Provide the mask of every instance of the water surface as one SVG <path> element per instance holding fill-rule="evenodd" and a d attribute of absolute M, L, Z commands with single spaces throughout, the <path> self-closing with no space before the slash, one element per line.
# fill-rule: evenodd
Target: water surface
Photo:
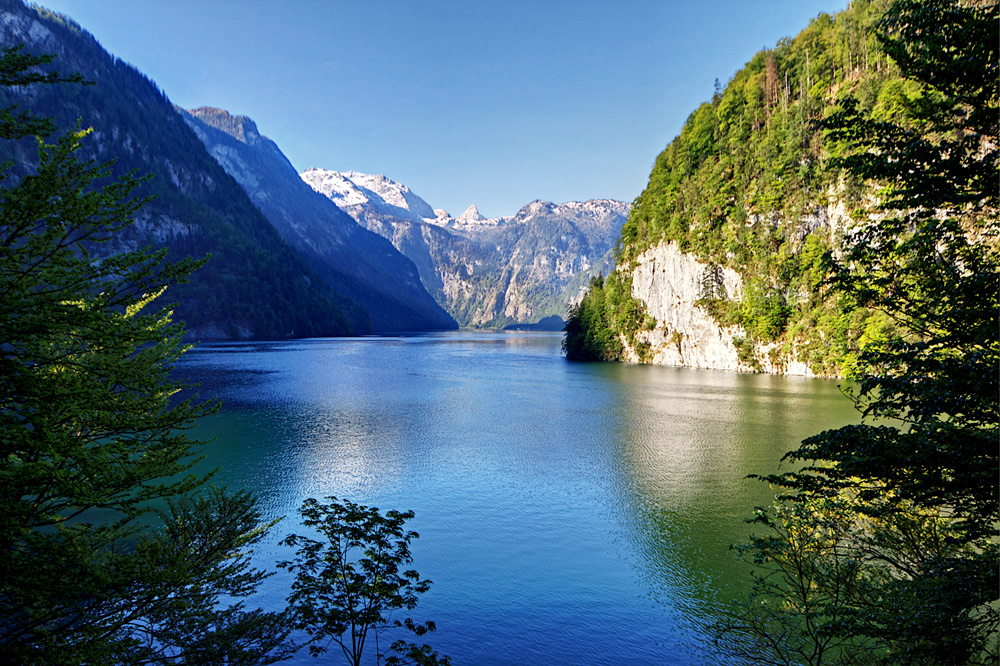
<path fill-rule="evenodd" d="M 206 345 L 189 352 L 179 366 L 184 378 L 202 382 L 201 394 L 220 396 L 225 408 L 199 425 L 196 436 L 217 438 L 206 448 L 207 464 L 221 468 L 213 482 L 258 493 L 267 518 L 287 516 L 255 558 L 264 567 L 292 555 L 276 541 L 298 528 L 295 512 L 305 498 L 333 495 L 384 509 L 415 510 L 414 568 L 435 583 L 413 614 L 414 620 L 434 619 L 439 629 L 427 639 L 457 665 L 546 664 L 705 664 L 703 628 L 713 605 L 744 588 L 747 576 L 728 548 L 745 536 L 752 507 L 770 501 L 770 489 L 745 475 L 776 471 L 780 457 L 804 437 L 857 419 L 834 381 L 658 367 L 569 363 L 559 353 L 559 334 L 451 332 L 424 336 Z M 279 574 L 268 581 L 262 603 L 278 607 L 289 582 Z M 323 663 L 340 663 L 332 652 Z M 304 652 L 296 661 L 314 663 Z"/>

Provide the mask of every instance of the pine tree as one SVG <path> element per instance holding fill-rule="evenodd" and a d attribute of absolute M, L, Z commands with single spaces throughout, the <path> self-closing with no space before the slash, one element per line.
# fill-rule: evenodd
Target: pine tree
<path fill-rule="evenodd" d="M 163 252 L 103 250 L 118 231 L 130 224 L 145 201 L 133 197 L 138 177 L 111 178 L 110 166 L 77 159 L 76 153 L 88 132 L 70 131 L 47 143 L 38 138 L 39 162 L 33 172 L 17 180 L 5 164 L 5 187 L 0 193 L 0 651 L 8 663 L 35 664 L 127 663 L 270 663 L 285 654 L 283 616 L 243 609 L 241 604 L 220 605 L 221 596 L 238 599 L 252 593 L 265 574 L 249 567 L 247 550 L 265 530 L 251 496 L 202 488 L 202 479 L 190 473 L 198 445 L 183 432 L 214 405 L 177 399 L 180 387 L 168 373 L 183 351 L 182 328 L 158 299 L 168 286 L 182 281 L 200 262 L 167 263 Z M 66 85 L 80 79 L 43 71 L 52 58 L 34 56 L 16 47 L 0 55 L 0 85 Z M 54 130 L 49 121 L 12 107 L 0 111 L 0 137 L 15 141 Z"/>

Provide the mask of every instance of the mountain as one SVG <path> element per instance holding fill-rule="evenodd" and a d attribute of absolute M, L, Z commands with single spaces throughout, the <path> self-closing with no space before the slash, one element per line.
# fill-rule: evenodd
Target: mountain
<path fill-rule="evenodd" d="M 362 207 L 377 214 L 420 222 L 426 218 L 435 218 L 436 214 L 429 204 L 415 194 L 406 186 L 391 180 L 381 175 L 370 175 L 352 171 L 341 173 L 325 171 L 324 195 L 340 208 L 345 210 L 355 207 Z M 321 170 L 309 169 L 308 172 L 316 172 Z"/>
<path fill-rule="evenodd" d="M 570 303 L 579 298 L 590 275 L 612 266 L 613 247 L 628 212 L 628 205 L 618 201 L 598 200 L 560 204 L 536 201 L 526 205 L 515 216 L 485 219 L 473 205 L 455 219 L 442 209 L 435 209 L 405 186 L 384 176 L 310 168 L 301 174 L 302 179 L 366 228 L 390 240 L 397 249 L 413 261 L 428 292 L 463 326 L 494 328 L 536 322 L 551 315 L 565 317 Z"/>
<path fill-rule="evenodd" d="M 132 67 L 107 53 L 90 34 L 66 18 L 16 0 L 0 0 L 0 47 L 24 44 L 29 52 L 57 56 L 51 67 L 65 73 L 78 72 L 93 85 L 64 84 L 0 90 L 0 105 L 18 104 L 41 116 L 50 116 L 63 129 L 75 128 L 79 122 L 93 130 L 83 142 L 81 157 L 114 162 L 114 173 L 152 174 L 139 194 L 155 197 L 106 252 L 147 246 L 168 248 L 168 257 L 212 255 L 207 264 L 193 275 L 191 283 L 170 288 L 165 298 L 177 303 L 174 314 L 187 322 L 188 335 L 197 339 L 228 338 L 271 338 L 357 334 L 372 331 L 372 322 L 363 308 L 336 291 L 288 245 L 235 181 L 213 158 L 156 85 Z M 31 170 L 38 157 L 34 141 L 0 144 L 0 158 L 12 161 L 12 178 Z"/>
<path fill-rule="evenodd" d="M 886 12 L 889 0 L 856 0 L 836 15 L 819 14 L 801 33 L 755 55 L 714 97 L 693 111 L 678 136 L 657 157 L 646 188 L 638 198 L 621 232 L 619 264 L 604 280 L 595 280 L 568 325 L 567 350 L 570 357 L 775 373 L 836 376 L 849 372 L 855 350 L 889 330 L 883 316 L 826 295 L 824 254 L 839 251 L 854 212 L 872 203 L 871 189 L 834 166 L 845 147 L 823 133 L 821 123 L 847 94 L 858 100 L 859 110 L 904 123 L 909 109 L 926 101 L 913 81 L 905 81 L 870 29 Z"/>
<path fill-rule="evenodd" d="M 188 124 L 218 163 L 234 178 L 280 234 L 337 292 L 350 298 L 364 309 L 377 332 L 410 331 L 457 328 L 457 324 L 431 297 L 424 288 L 414 265 L 382 237 L 363 228 L 327 198 L 317 193 L 304 183 L 290 162 L 273 141 L 261 135 L 253 121 L 245 116 L 234 116 L 223 110 L 204 107 L 181 113 Z M 407 204 L 408 191 L 395 200 L 387 193 L 393 203 L 380 199 L 387 209 L 402 211 Z M 434 214 L 425 203 L 420 212 Z M 372 198 L 377 198 L 376 190 L 367 190 Z M 410 196 L 416 205 L 418 198 Z"/>

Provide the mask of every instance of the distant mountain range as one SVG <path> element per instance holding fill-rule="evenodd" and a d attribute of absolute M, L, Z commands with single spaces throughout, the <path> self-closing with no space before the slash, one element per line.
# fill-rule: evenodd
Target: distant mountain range
<path fill-rule="evenodd" d="M 609 200 L 595 200 L 560 204 L 532 201 L 512 217 L 484 218 L 473 205 L 456 218 L 441 209 L 434 209 L 406 186 L 379 175 L 311 169 L 302 172 L 301 178 L 368 229 L 388 239 L 416 265 L 425 288 L 463 326 L 503 328 L 511 325 L 536 322 L 548 316 L 565 316 L 569 304 L 578 298 L 590 275 L 613 267 L 613 247 L 630 209 L 627 203 Z"/>
<path fill-rule="evenodd" d="M 557 205 L 535 201 L 514 216 L 486 219 L 472 206 L 456 219 L 441 209 L 436 210 L 406 186 L 381 175 L 309 169 L 300 176 L 274 142 L 261 135 L 253 120 L 212 107 L 180 112 L 215 159 L 240 185 L 281 234 L 339 292 L 364 304 L 377 330 L 405 330 L 407 321 L 431 321 L 437 328 L 472 327 L 494 328 L 536 322 L 548 316 L 565 316 L 569 301 L 579 297 L 581 286 L 594 271 L 611 268 L 611 249 L 629 210 L 625 203 L 604 200 Z"/>
<path fill-rule="evenodd" d="M 177 302 L 176 315 L 187 322 L 189 337 L 203 339 L 323 336 L 531 324 L 553 315 L 562 317 L 593 272 L 611 267 L 612 247 L 629 210 L 627 204 L 611 201 L 559 204 L 532 202 L 512 217 L 484 219 L 473 206 L 456 218 L 432 207 L 406 187 L 383 176 L 311 169 L 300 176 L 276 144 L 262 135 L 251 119 L 208 107 L 187 111 L 174 107 L 156 85 L 132 67 L 107 53 L 90 34 L 65 17 L 17 0 L 0 0 L 0 47 L 24 44 L 32 53 L 57 55 L 53 67 L 62 72 L 80 72 L 92 85 L 69 84 L 0 90 L 0 105 L 18 104 L 69 129 L 79 122 L 92 129 L 80 157 L 115 161 L 115 173 L 152 173 L 140 194 L 155 197 L 107 252 L 146 246 L 168 248 L 169 256 L 212 256 L 187 285 L 173 286 L 164 297 Z M 0 158 L 12 161 L 14 177 L 30 171 L 38 160 L 34 141 L 0 144 Z"/>

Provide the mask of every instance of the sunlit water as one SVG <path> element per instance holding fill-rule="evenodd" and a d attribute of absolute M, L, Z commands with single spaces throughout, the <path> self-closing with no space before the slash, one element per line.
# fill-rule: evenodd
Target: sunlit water
<path fill-rule="evenodd" d="M 851 406 L 832 381 L 655 367 L 569 363 L 559 353 L 559 335 L 531 333 L 482 334 L 460 332 L 401 338 L 334 339 L 201 346 L 188 353 L 178 368 L 183 379 L 201 381 L 201 394 L 221 397 L 224 409 L 198 426 L 196 436 L 217 438 L 206 449 L 208 465 L 220 467 L 213 483 L 254 490 L 268 518 L 286 516 L 255 556 L 262 568 L 293 555 L 277 540 L 299 529 L 296 510 L 305 498 L 333 495 L 384 509 L 415 510 L 414 568 L 435 583 L 411 616 L 439 625 L 425 640 L 460 665 L 701 664 L 706 662 L 704 627 L 713 606 L 746 586 L 746 573 L 728 548 L 748 533 L 744 520 L 755 506 L 770 501 L 770 489 L 745 475 L 776 471 L 781 455 L 809 435 L 856 420 Z M 269 580 L 257 603 L 280 608 L 289 580 L 281 573 Z M 318 663 L 342 663 L 333 651 Z M 303 650 L 295 662 L 314 663 Z"/>

